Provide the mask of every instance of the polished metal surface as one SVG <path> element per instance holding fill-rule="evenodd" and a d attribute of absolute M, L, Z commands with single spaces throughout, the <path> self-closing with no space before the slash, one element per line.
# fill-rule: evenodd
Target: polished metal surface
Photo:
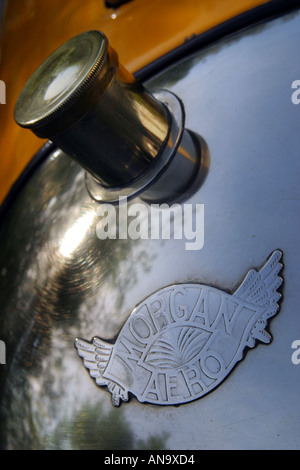
<path fill-rule="evenodd" d="M 12 449 L 299 449 L 300 420 L 299 397 L 300 378 L 299 367 L 291 359 L 294 350 L 290 347 L 299 339 L 299 252 L 299 189 L 300 159 L 299 108 L 291 102 L 291 83 L 298 78 L 298 46 L 300 14 L 294 13 L 225 39 L 171 67 L 146 84 L 151 90 L 166 89 L 176 94 L 185 105 L 186 127 L 205 137 L 209 151 L 209 163 L 203 185 L 184 203 L 188 205 L 204 204 L 204 244 L 199 250 L 186 250 L 186 239 L 98 239 L 97 234 L 99 204 L 91 198 L 86 188 L 84 170 L 60 150 L 55 151 L 33 176 L 15 204 L 0 231 L 0 296 L 1 300 L 0 339 L 6 343 L 6 365 L 0 365 L 1 423 L 1 447 Z M 135 307 L 165 286 L 198 283 L 228 293 L 235 292 L 251 266 L 259 270 L 269 255 L 281 249 L 283 265 L 280 310 L 268 327 L 273 338 L 271 344 L 257 344 L 221 385 L 200 399 L 178 406 L 160 406 L 140 403 L 133 395 L 124 406 L 112 407 L 110 394 L 98 388 L 85 369 L 74 345 L 75 338 L 91 338 L 98 334 L 106 342 L 118 336 Z M 139 197 L 128 204 L 145 203 Z"/>
<path fill-rule="evenodd" d="M 152 403 L 158 405 L 177 405 L 201 398 L 220 384 L 243 357 L 246 347 L 253 348 L 258 340 L 268 344 L 271 338 L 266 329 L 267 321 L 278 312 L 280 295 L 277 291 L 283 281 L 278 275 L 282 268 L 281 259 L 282 253 L 277 250 L 258 273 L 254 268 L 248 274 L 237 291 L 230 295 L 218 289 L 199 284 L 180 284 L 166 287 L 150 296 L 135 308 L 123 327 L 115 343 L 107 343 L 97 336 L 90 342 L 76 338 L 75 346 L 91 376 L 99 386 L 106 386 L 112 395 L 112 403 L 118 407 L 121 401 L 128 401 L 130 392 L 142 403 Z"/>

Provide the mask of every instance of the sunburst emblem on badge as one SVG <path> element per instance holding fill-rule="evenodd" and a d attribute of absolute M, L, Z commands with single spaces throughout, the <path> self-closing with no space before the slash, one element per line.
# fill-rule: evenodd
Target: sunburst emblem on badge
<path fill-rule="evenodd" d="M 281 296 L 277 291 L 283 281 L 278 275 L 283 266 L 280 262 L 282 252 L 275 250 L 260 271 L 251 269 L 238 289 L 232 294 L 206 285 L 189 283 L 173 285 L 165 287 L 149 296 L 134 309 L 121 330 L 114 345 L 96 337 L 90 342 L 76 338 L 75 345 L 79 355 L 98 386 L 106 386 L 112 395 L 112 403 L 118 407 L 121 401 L 128 401 L 130 392 L 141 402 L 163 405 L 172 405 L 186 403 L 202 397 L 219 385 L 243 357 L 245 347 L 253 348 L 258 340 L 268 344 L 272 338 L 265 330 L 268 320 L 278 312 L 279 308 L 278 302 Z"/>

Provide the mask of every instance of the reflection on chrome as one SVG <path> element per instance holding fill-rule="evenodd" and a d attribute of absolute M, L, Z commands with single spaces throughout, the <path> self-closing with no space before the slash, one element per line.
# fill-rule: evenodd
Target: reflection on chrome
<path fill-rule="evenodd" d="M 94 211 L 88 212 L 78 219 L 70 229 L 68 229 L 63 238 L 60 247 L 60 252 L 64 257 L 68 257 L 72 255 L 72 254 L 80 244 L 83 240 L 93 220 L 95 215 Z"/>

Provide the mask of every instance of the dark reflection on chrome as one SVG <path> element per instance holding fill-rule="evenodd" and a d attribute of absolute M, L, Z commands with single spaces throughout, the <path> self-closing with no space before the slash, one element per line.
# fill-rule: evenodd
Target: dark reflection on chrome
<path fill-rule="evenodd" d="M 54 432 L 51 442 L 50 448 L 58 449 L 97 450 L 115 450 L 115 442 L 118 442 L 118 449 L 123 450 L 130 449 L 145 450 L 160 450 L 165 449 L 166 440 L 168 436 L 166 433 L 160 433 L 145 440 L 138 438 L 131 428 L 122 411 L 110 408 L 106 411 L 101 403 L 92 406 L 88 404 L 84 405 L 72 419 L 63 421 Z"/>
<path fill-rule="evenodd" d="M 66 422 L 64 414 L 74 396 L 69 398 L 67 390 L 73 378 L 68 369 L 76 368 L 78 359 L 73 345 L 75 336 L 83 327 L 89 329 L 88 323 L 99 322 L 108 334 L 114 335 L 123 320 L 119 314 L 125 293 L 132 284 L 138 282 L 134 267 L 124 268 L 120 277 L 120 264 L 131 256 L 131 240 L 98 240 L 95 228 L 98 221 L 96 214 L 97 204 L 90 199 L 84 184 L 84 171 L 59 151 L 33 179 L 1 229 L 0 240 L 8 248 L 0 253 L 1 278 L 0 294 L 5 321 L 1 321 L 1 335 L 7 342 L 7 367 L 0 369 L 1 403 L 1 446 L 9 448 L 47 448 L 49 438 L 62 420 Z M 135 255 L 146 260 L 148 255 L 143 251 L 137 253 L 138 243 L 134 240 Z M 89 399 L 83 396 L 77 401 L 76 406 Z M 101 291 L 101 300 L 97 297 Z M 79 373 L 78 382 L 82 381 Z M 47 429 L 48 437 L 43 432 Z M 50 186 L 50 182 L 57 182 Z"/>

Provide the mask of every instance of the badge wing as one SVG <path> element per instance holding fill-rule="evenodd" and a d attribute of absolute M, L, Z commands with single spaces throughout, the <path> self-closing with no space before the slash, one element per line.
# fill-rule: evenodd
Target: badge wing
<path fill-rule="evenodd" d="M 94 337 L 92 342 L 89 342 L 82 339 L 75 339 L 75 346 L 79 355 L 83 360 L 83 364 L 89 371 L 91 377 L 94 378 L 98 386 L 106 386 L 112 395 L 112 402 L 115 406 L 119 406 L 121 400 L 128 401 L 128 390 L 111 380 L 104 378 L 103 374 L 110 360 L 114 345 L 106 342 L 97 337 Z"/>
<path fill-rule="evenodd" d="M 272 339 L 269 333 L 265 330 L 268 319 L 276 315 L 279 309 L 278 303 L 282 295 L 276 290 L 281 286 L 283 279 L 278 275 L 283 266 L 280 262 L 283 253 L 279 250 L 275 250 L 272 254 L 263 267 L 259 271 L 252 269 L 248 272 L 244 280 L 238 289 L 234 292 L 233 296 L 238 298 L 250 304 L 266 308 L 252 329 L 252 330 L 246 346 L 254 347 L 256 339 L 265 343 L 270 343 L 271 339 Z"/>

